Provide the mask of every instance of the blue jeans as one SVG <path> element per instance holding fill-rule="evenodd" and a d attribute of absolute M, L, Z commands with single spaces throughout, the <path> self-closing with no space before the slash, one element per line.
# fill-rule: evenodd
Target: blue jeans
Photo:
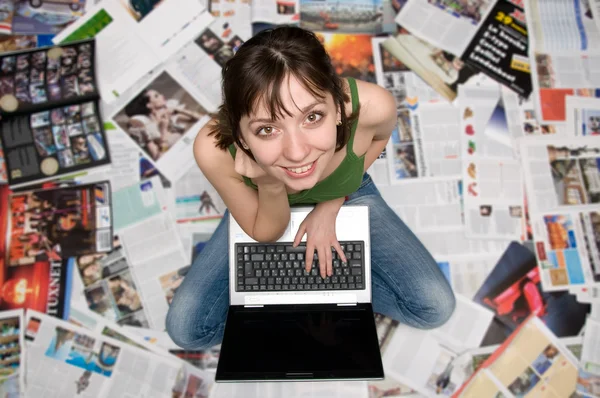
<path fill-rule="evenodd" d="M 368 205 L 370 209 L 372 280 L 372 303 L 374 311 L 416 328 L 427 329 L 438 327 L 447 321 L 455 307 L 455 298 L 449 285 L 434 259 L 418 239 L 384 201 L 370 176 L 365 173 L 360 188 L 347 199 L 347 204 Z M 194 262 L 182 283 L 176 291 L 167 316 L 167 330 L 174 343 L 185 349 L 204 349 L 221 343 L 229 305 L 228 254 L 228 212 L 226 212 L 216 231 Z"/>

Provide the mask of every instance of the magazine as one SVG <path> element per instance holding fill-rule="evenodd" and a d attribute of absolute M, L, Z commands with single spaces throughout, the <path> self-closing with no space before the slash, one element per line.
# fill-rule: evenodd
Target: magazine
<path fill-rule="evenodd" d="M 43 189 L 14 193 L 9 196 L 9 231 L 7 247 L 7 263 L 9 267 L 35 263 L 39 261 L 59 261 L 64 257 L 111 251 L 113 247 L 113 239 L 110 184 L 106 181 L 92 184 L 79 185 L 57 188 Z"/>
<path fill-rule="evenodd" d="M 0 304 L 0 311 L 14 310 L 23 308 L 36 310 L 62 319 L 67 317 L 70 304 L 70 293 L 72 269 L 68 267 L 63 267 L 60 261 L 47 258 L 41 254 L 31 261 L 11 265 L 6 259 L 8 254 L 6 248 L 10 240 L 2 239 L 0 243 L 0 288 L 3 293 L 3 298 Z M 9 216 L 7 206 L 1 206 L 0 211 L 0 235 L 6 237 L 9 232 L 9 225 L 12 220 Z M 0 203 L 8 203 L 10 192 L 6 185 L 0 185 Z"/>
<path fill-rule="evenodd" d="M 0 114 L 2 118 L 0 126 L 9 184 L 12 188 L 57 178 L 63 175 L 109 164 L 110 158 L 99 108 L 99 97 L 95 75 L 95 41 L 83 41 L 66 46 L 49 47 L 6 54 L 0 57 Z"/>
<path fill-rule="evenodd" d="M 434 46 L 457 57 L 468 65 L 480 70 L 489 77 L 506 86 L 525 98 L 529 97 L 532 90 L 531 74 L 528 53 L 528 36 L 523 1 L 509 0 L 483 0 L 475 2 L 459 2 L 451 0 L 414 0 L 405 5 L 396 18 L 396 22 L 411 33 Z"/>

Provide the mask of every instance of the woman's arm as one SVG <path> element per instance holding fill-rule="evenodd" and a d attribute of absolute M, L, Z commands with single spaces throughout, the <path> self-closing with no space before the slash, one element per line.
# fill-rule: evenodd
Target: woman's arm
<path fill-rule="evenodd" d="M 223 151 L 216 147 L 214 137 L 208 135 L 209 130 L 208 123 L 199 133 L 194 144 L 194 154 L 197 162 L 204 175 L 215 188 L 234 218 L 245 232 L 256 241 L 263 242 L 271 242 L 280 238 L 287 228 L 290 218 L 290 209 L 285 186 L 281 183 L 257 183 L 258 191 L 246 185 L 241 175 L 236 173 L 234 160 L 227 150 Z"/>

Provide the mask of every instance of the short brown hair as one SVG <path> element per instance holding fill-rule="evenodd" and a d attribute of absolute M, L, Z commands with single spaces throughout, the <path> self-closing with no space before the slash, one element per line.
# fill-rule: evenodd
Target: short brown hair
<path fill-rule="evenodd" d="M 251 152 L 243 148 L 240 138 L 239 123 L 242 117 L 250 114 L 258 102 L 262 100 L 267 104 L 272 119 L 276 119 L 285 113 L 290 115 L 289 111 L 284 107 L 280 96 L 280 87 L 287 76 L 294 76 L 314 97 L 323 99 L 328 93 L 332 95 L 335 104 L 341 112 L 341 125 L 337 127 L 336 152 L 344 147 L 349 139 L 352 123 L 358 118 L 359 108 L 348 117 L 344 105 L 350 99 L 344 89 L 343 79 L 337 74 L 323 45 L 319 39 L 313 32 L 293 26 L 281 26 L 260 32 L 243 44 L 237 52 L 225 65 L 222 71 L 222 88 L 223 102 L 214 118 L 209 135 L 216 136 L 218 148 L 225 149 L 234 143 L 252 158 Z"/>

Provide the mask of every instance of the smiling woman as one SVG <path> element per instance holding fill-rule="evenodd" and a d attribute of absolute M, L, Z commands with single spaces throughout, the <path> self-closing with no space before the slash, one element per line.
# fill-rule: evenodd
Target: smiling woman
<path fill-rule="evenodd" d="M 368 205 L 371 231 L 371 254 L 373 307 L 375 311 L 415 327 L 428 328 L 439 326 L 448 319 L 454 308 L 454 297 L 448 283 L 434 260 L 421 243 L 383 200 L 366 171 L 382 152 L 397 122 L 395 100 L 388 91 L 374 84 L 338 76 L 329 56 L 318 37 L 310 31 L 295 27 L 279 27 L 260 33 L 244 43 L 222 69 L 223 102 L 214 118 L 199 132 L 194 145 L 194 153 L 199 167 L 227 205 L 228 211 L 211 239 L 197 258 L 176 292 L 167 317 L 167 329 L 173 341 L 185 348 L 206 348 L 221 342 L 228 306 L 228 217 L 232 216 L 248 235 L 260 242 L 276 241 L 284 233 L 290 221 L 290 204 L 314 205 L 313 209 L 300 226 L 295 241 L 296 246 L 306 234 L 305 270 L 311 271 L 315 251 L 319 254 L 314 266 L 320 270 L 321 278 L 332 277 L 332 247 L 345 263 L 346 256 L 336 237 L 335 221 L 342 204 Z"/>

